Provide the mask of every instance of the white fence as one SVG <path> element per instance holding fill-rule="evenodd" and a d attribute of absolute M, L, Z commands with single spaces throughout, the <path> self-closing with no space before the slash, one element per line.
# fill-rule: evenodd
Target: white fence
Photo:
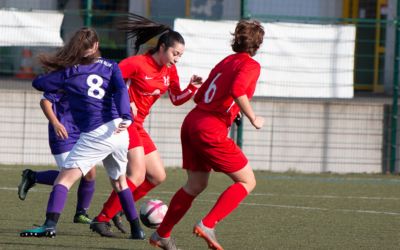
<path fill-rule="evenodd" d="M 248 157 L 253 168 L 272 171 L 331 172 L 347 173 L 352 172 L 363 172 L 374 173 L 382 171 L 384 146 L 384 100 L 372 102 L 371 99 L 337 101 L 329 100 L 272 99 L 258 98 L 252 100 L 256 113 L 266 118 L 265 128 L 258 130 L 254 129 L 245 119 L 243 137 L 243 149 Z M 0 164 L 37 164 L 53 165 L 54 161 L 50 153 L 47 140 L 47 121 L 39 107 L 40 93 L 33 90 L 29 87 L 17 89 L 18 82 L 14 82 L 11 89 L 0 89 L 0 142 Z M 156 104 L 144 125 L 157 145 L 166 166 L 175 167 L 181 166 L 180 126 L 184 117 L 193 106 L 192 102 L 175 108 L 170 102 L 168 98 L 162 98 Z"/>

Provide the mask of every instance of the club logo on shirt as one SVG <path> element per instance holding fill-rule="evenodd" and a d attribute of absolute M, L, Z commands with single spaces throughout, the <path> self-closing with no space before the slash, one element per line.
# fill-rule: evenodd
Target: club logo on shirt
<path fill-rule="evenodd" d="M 164 84 L 165 86 L 169 86 L 170 82 L 169 80 L 169 76 L 163 76 Z"/>

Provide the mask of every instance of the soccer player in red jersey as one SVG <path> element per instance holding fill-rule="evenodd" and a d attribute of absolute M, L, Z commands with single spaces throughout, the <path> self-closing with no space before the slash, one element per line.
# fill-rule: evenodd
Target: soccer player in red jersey
<path fill-rule="evenodd" d="M 256 116 L 249 102 L 253 95 L 260 72 L 260 64 L 252 58 L 262 43 L 264 34 L 264 29 L 258 21 L 243 20 L 238 22 L 233 36 L 232 49 L 237 53 L 228 56 L 214 67 L 208 78 L 195 95 L 194 99 L 197 105 L 186 117 L 181 128 L 181 134 L 183 161 L 183 167 L 187 172 L 188 176 L 187 183 L 177 191 L 171 200 L 166 216 L 157 231 L 153 233 L 150 239 L 150 244 L 164 249 L 173 250 L 176 246 L 170 235 L 173 228 L 185 214 L 191 206 L 193 200 L 206 188 L 211 170 L 224 173 L 230 177 L 234 183 L 222 193 L 214 206 L 205 217 L 194 226 L 193 233 L 205 239 L 210 248 L 219 250 L 223 249 L 216 238 L 214 229 L 217 223 L 231 213 L 256 185 L 255 177 L 246 157 L 241 150 L 228 135 L 228 131 L 234 119 L 240 111 L 247 116 L 251 123 L 257 130 L 263 126 L 264 121 L 262 117 Z"/>
<path fill-rule="evenodd" d="M 171 102 L 175 105 L 180 105 L 191 99 L 194 94 L 202 83 L 202 79 L 194 75 L 186 89 L 181 90 L 177 70 L 175 65 L 184 52 L 185 45 L 183 37 L 177 32 L 167 26 L 159 24 L 140 16 L 130 14 L 129 19 L 120 24 L 120 28 L 136 39 L 135 48 L 137 52 L 140 45 L 158 34 L 162 34 L 159 38 L 156 47 L 141 55 L 132 56 L 122 60 L 119 64 L 123 77 L 127 84 L 134 119 L 134 123 L 128 128 L 130 139 L 127 175 L 128 184 L 136 201 L 144 196 L 152 189 L 165 180 L 166 175 L 162 161 L 155 145 L 149 135 L 143 127 L 143 122 L 149 113 L 152 106 L 162 95 L 168 91 Z M 102 210 L 91 225 L 91 229 L 103 236 L 112 237 L 109 225 L 111 218 L 119 230 L 124 231 L 122 226 L 115 217 L 122 209 L 117 194 L 113 192 L 104 204 Z"/>

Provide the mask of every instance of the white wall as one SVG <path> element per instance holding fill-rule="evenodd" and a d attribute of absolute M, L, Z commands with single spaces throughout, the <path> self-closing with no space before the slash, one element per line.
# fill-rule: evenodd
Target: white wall
<path fill-rule="evenodd" d="M 355 100 L 341 101 L 318 100 L 306 101 L 291 99 L 256 99 L 252 101 L 256 113 L 266 118 L 265 128 L 256 131 L 245 119 L 243 136 L 244 150 L 250 161 L 251 166 L 255 169 L 275 171 L 322 172 L 337 172 L 341 173 L 356 172 L 379 173 L 382 167 L 383 129 L 383 102 L 370 103 L 370 100 L 362 101 Z M 40 93 L 30 90 L 14 89 L 16 90 L 0 90 L 0 125 L 0 164 L 54 164 L 47 142 L 47 122 L 39 107 Z M 154 106 L 151 114 L 145 123 L 145 127 L 151 135 L 159 150 L 162 158 L 166 166 L 181 167 L 181 161 L 180 126 L 185 116 L 193 106 L 191 102 L 175 108 L 170 102 L 169 98 L 162 98 Z"/>

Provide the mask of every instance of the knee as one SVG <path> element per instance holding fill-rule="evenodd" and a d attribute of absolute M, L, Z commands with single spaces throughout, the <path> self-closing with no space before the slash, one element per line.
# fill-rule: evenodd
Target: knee
<path fill-rule="evenodd" d="M 244 182 L 241 183 L 247 191 L 249 193 L 253 191 L 256 186 L 256 179 L 254 178 L 250 178 Z"/>
<path fill-rule="evenodd" d="M 134 185 L 138 186 L 143 183 L 144 179 L 145 181 L 145 175 L 146 177 L 145 173 L 141 173 L 137 172 L 136 173 L 128 175 L 127 177 Z"/>
<path fill-rule="evenodd" d="M 95 167 L 93 167 L 84 177 L 85 180 L 89 182 L 94 181 L 96 178 L 96 174 Z"/>
<path fill-rule="evenodd" d="M 114 180 L 110 178 L 111 184 L 113 188 L 116 192 L 120 192 L 128 187 L 126 181 L 125 176 L 121 176 L 116 180 Z"/>
<path fill-rule="evenodd" d="M 146 175 L 146 179 L 152 183 L 152 184 L 156 186 L 160 184 L 166 180 L 166 175 L 165 171 L 159 171 L 158 173 L 154 175 L 155 174 L 151 175 Z"/>
<path fill-rule="evenodd" d="M 205 190 L 208 184 L 208 182 L 206 181 L 202 182 L 198 182 L 194 183 L 187 182 L 184 187 L 185 191 L 194 196 L 196 196 L 198 195 Z"/>

